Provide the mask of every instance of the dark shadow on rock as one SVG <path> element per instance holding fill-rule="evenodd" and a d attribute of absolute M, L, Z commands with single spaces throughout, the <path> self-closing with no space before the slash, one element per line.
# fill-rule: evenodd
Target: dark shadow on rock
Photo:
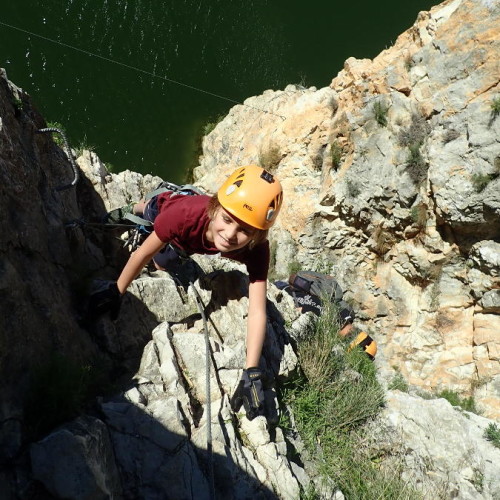
<path fill-rule="evenodd" d="M 230 452 L 230 442 L 228 437 L 225 444 L 228 451 L 227 457 L 216 453 L 209 454 L 207 450 L 196 447 L 191 441 L 190 428 L 187 422 L 183 422 L 184 430 L 182 435 L 167 429 L 158 419 L 123 397 L 117 397 L 102 403 L 102 419 L 108 426 L 121 479 L 125 499 L 135 499 L 139 498 L 172 500 L 191 499 L 196 500 L 211 499 L 211 470 L 213 474 L 215 498 L 219 500 L 259 499 L 276 500 L 278 497 L 253 476 L 239 466 Z"/>

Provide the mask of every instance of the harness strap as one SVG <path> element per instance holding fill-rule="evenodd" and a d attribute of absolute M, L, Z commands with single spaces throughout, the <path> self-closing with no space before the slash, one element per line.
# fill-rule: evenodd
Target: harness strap
<path fill-rule="evenodd" d="M 148 200 L 157 195 L 166 192 L 172 192 L 172 196 L 181 195 L 202 195 L 206 193 L 197 187 L 191 184 L 187 184 L 180 186 L 173 183 L 167 182 L 163 182 L 158 188 L 150 192 L 145 195 L 145 200 Z"/>
<path fill-rule="evenodd" d="M 147 226 L 153 226 L 152 222 L 148 220 L 133 214 L 127 213 L 129 214 L 125 214 L 123 218 L 140 225 Z"/>

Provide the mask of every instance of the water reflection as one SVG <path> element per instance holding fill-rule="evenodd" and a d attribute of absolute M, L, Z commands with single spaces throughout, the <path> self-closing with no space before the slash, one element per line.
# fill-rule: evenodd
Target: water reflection
<path fill-rule="evenodd" d="M 196 160 L 199 135 L 204 123 L 220 114 L 225 114 L 234 103 L 269 88 L 282 88 L 289 83 L 304 83 L 325 86 L 340 69 L 348 56 L 371 57 L 393 37 L 413 23 L 418 10 L 430 7 L 430 2 L 413 0 L 402 6 L 391 0 L 380 6 L 373 6 L 368 2 L 340 8 L 333 2 L 322 0 L 307 6 L 298 1 L 270 0 L 235 2 L 228 0 L 186 0 L 182 2 L 143 0 L 132 2 L 124 0 L 47 0 L 41 5 L 30 0 L 5 4 L 0 20 L 37 35 L 0 26 L 0 66 L 6 66 L 9 78 L 32 95 L 46 118 L 64 124 L 74 147 L 82 141 L 95 146 L 102 159 L 114 165 L 116 171 L 128 168 L 144 172 L 152 172 L 177 182 L 182 180 L 182 172 Z"/>

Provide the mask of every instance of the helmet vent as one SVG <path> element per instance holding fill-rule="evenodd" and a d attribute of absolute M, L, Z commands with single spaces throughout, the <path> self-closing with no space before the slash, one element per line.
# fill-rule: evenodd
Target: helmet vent
<path fill-rule="evenodd" d="M 263 179 L 269 183 L 273 183 L 274 182 L 274 178 L 273 175 L 265 170 L 264 169 L 260 176 Z"/>

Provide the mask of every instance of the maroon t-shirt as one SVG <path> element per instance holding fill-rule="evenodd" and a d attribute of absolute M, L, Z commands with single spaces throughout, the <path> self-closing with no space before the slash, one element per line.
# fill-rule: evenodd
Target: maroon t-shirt
<path fill-rule="evenodd" d="M 158 208 L 159 212 L 154 222 L 154 231 L 162 242 L 171 243 L 190 254 L 218 254 L 219 250 L 211 243 L 207 241 L 205 235 L 210 219 L 207 213 L 207 206 L 211 196 L 201 195 L 190 196 L 184 195 L 170 196 L 170 192 L 158 195 Z M 270 258 L 269 243 L 266 239 L 264 242 L 251 249 L 247 247 L 233 252 L 221 253 L 221 255 L 245 264 L 248 270 L 250 282 L 263 281 L 267 279 Z"/>

